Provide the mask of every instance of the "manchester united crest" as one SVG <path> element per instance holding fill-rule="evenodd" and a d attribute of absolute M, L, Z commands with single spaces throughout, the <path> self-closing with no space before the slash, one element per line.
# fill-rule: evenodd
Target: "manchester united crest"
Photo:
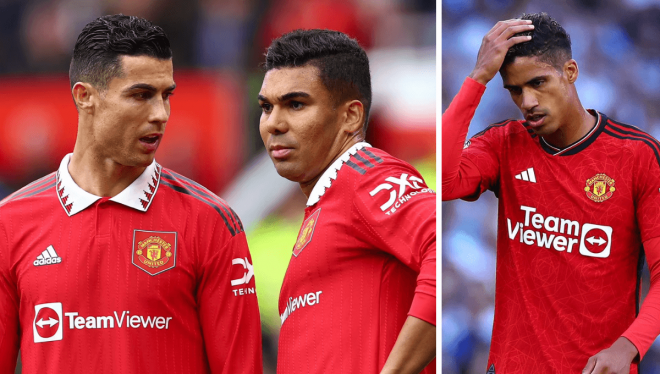
<path fill-rule="evenodd" d="M 586 185 L 584 189 L 588 198 L 594 201 L 599 203 L 611 198 L 615 190 L 614 185 L 616 181 L 605 174 L 600 173 L 586 181 Z"/>
<path fill-rule="evenodd" d="M 152 276 L 162 273 L 175 267 L 176 260 L 177 232 L 165 232 L 138 230 L 134 230 L 134 234 L 132 254 L 132 263 L 136 266 Z"/>
<path fill-rule="evenodd" d="M 293 250 L 293 255 L 297 257 L 306 246 L 311 242 L 314 231 L 315 226 L 318 220 L 319 215 L 321 209 L 318 209 L 309 217 L 304 222 L 300 232 Z"/>

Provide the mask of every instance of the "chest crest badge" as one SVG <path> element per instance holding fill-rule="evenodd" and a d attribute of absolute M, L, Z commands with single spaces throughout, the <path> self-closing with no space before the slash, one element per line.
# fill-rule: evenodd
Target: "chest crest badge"
<path fill-rule="evenodd" d="M 306 246 L 311 242 L 316 224 L 318 220 L 320 213 L 320 208 L 308 217 L 303 224 L 295 245 L 294 244 L 293 255 L 297 257 Z"/>
<path fill-rule="evenodd" d="M 162 273 L 175 267 L 176 260 L 177 236 L 177 232 L 162 232 L 156 231 L 134 230 L 134 235 L 132 253 L 132 263 L 136 266 L 152 276 Z"/>
<path fill-rule="evenodd" d="M 603 202 L 611 197 L 615 191 L 615 180 L 603 173 L 600 173 L 591 178 L 587 179 L 585 188 L 584 189 L 588 198 L 595 202 Z"/>

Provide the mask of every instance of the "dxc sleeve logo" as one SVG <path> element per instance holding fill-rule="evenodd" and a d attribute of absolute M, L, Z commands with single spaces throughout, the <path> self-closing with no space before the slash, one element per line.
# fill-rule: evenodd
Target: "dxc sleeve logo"
<path fill-rule="evenodd" d="M 415 176 L 411 176 L 409 177 L 407 173 L 402 173 L 399 178 L 393 177 L 386 178 L 385 181 L 390 183 L 382 183 L 369 193 L 372 197 L 382 191 L 389 191 L 389 200 L 384 204 L 380 206 L 380 209 L 388 215 L 395 212 L 401 205 L 417 194 L 430 192 L 434 191 L 426 187 L 423 180 Z M 406 194 L 408 187 L 414 191 Z M 398 194 L 394 187 L 398 185 Z"/>
<path fill-rule="evenodd" d="M 254 276 L 253 265 L 248 261 L 247 257 L 245 258 L 234 258 L 232 261 L 232 265 L 241 265 L 247 270 L 242 278 L 231 280 L 231 285 L 234 286 L 245 284 L 248 284 L 253 276 Z"/>

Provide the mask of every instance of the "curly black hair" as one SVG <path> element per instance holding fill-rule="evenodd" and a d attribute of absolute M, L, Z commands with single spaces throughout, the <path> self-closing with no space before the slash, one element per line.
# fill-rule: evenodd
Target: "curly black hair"
<path fill-rule="evenodd" d="M 285 67 L 300 67 L 308 64 L 317 67 L 322 82 L 331 94 L 336 105 L 351 100 L 358 100 L 363 104 L 365 112 L 365 120 L 363 126 L 363 133 L 366 133 L 368 118 L 372 97 L 369 61 L 366 53 L 356 40 L 341 32 L 321 29 L 303 30 L 299 29 L 283 35 L 272 42 L 265 54 L 266 59 L 262 66 L 265 71 Z"/>
<path fill-rule="evenodd" d="M 142 18 L 118 14 L 102 16 L 88 23 L 83 29 L 78 37 L 74 49 L 69 71 L 70 84 L 72 88 L 78 82 L 90 83 L 100 90 L 106 89 L 108 83 L 112 78 L 122 75 L 119 57 L 123 55 L 136 56 L 147 56 L 159 59 L 172 59 L 172 53 L 169 40 L 163 29 Z"/>
<path fill-rule="evenodd" d="M 531 41 L 516 44 L 509 49 L 503 63 L 502 68 L 514 61 L 516 57 L 537 57 L 542 61 L 551 65 L 560 70 L 566 61 L 572 58 L 571 42 L 570 37 L 561 25 L 544 12 L 541 13 L 523 14 L 520 18 L 524 20 L 531 20 L 535 28 L 531 31 L 519 33 L 513 36 L 532 36 Z"/>

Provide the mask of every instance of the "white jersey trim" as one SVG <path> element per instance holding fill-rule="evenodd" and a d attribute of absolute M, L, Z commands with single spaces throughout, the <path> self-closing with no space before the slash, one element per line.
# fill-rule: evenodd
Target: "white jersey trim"
<path fill-rule="evenodd" d="M 159 185 L 162 167 L 154 160 L 143 172 L 137 179 L 117 195 L 111 198 L 110 200 L 143 212 L 147 211 L 157 191 Z M 79 187 L 72 178 L 68 170 L 68 166 L 72 156 L 72 152 L 64 157 L 57 172 L 57 181 L 56 186 L 58 199 L 68 216 L 72 216 L 82 211 L 93 204 L 101 198 L 86 191 Z"/>
<path fill-rule="evenodd" d="M 355 154 L 359 150 L 366 147 L 371 147 L 371 145 L 365 142 L 359 142 L 351 147 L 329 166 L 317 182 L 312 191 L 307 202 L 306 206 L 312 206 L 317 203 L 331 185 L 333 180 L 337 179 L 337 173 L 350 157 Z"/>

